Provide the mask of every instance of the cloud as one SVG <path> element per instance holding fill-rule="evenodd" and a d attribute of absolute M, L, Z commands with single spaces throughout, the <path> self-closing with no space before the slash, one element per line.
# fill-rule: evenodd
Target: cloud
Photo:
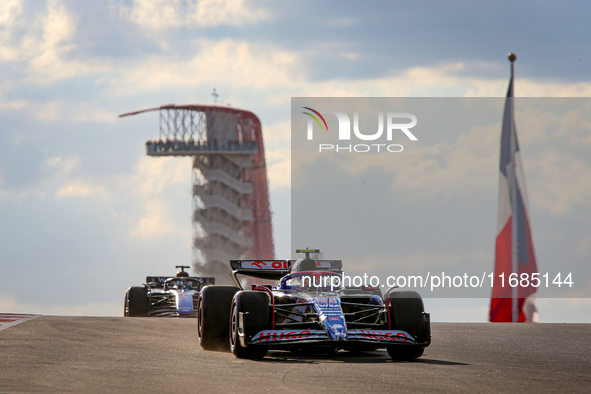
<path fill-rule="evenodd" d="M 498 182 L 497 171 L 498 149 L 490 149 L 494 146 L 498 146 L 500 123 L 498 125 L 480 126 L 475 126 L 465 133 L 458 136 L 456 140 L 450 143 L 439 142 L 431 145 L 418 145 L 399 153 L 385 153 L 369 155 L 360 154 L 340 155 L 327 155 L 328 159 L 335 163 L 344 173 L 359 177 L 368 172 L 378 170 L 386 173 L 386 179 L 391 179 L 391 185 L 398 190 L 404 189 L 415 197 L 420 196 L 426 199 L 435 198 L 445 198 L 455 195 L 467 195 L 479 189 L 495 186 Z M 396 165 L 392 160 L 392 154 L 403 155 L 405 165 Z M 302 161 L 298 157 L 298 166 L 302 166 Z"/>
<path fill-rule="evenodd" d="M 67 99 L 51 100 L 45 101 L 37 99 L 33 100 L 16 100 L 0 101 L 0 111 L 14 111 L 25 110 L 40 121 L 52 123 L 68 122 L 83 123 L 113 123 L 117 121 L 116 111 L 104 107 L 104 105 L 109 105 L 109 103 L 102 103 L 97 105 L 93 105 L 88 102 L 77 100 L 68 101 Z"/>
<path fill-rule="evenodd" d="M 426 128 L 427 134 L 419 137 L 419 141 L 404 143 L 404 150 L 395 157 L 391 154 L 322 154 L 298 150 L 298 158 L 293 169 L 295 181 L 303 175 L 300 171 L 306 169 L 312 161 L 323 159 L 331 162 L 344 173 L 361 179 L 371 172 L 382 172 L 395 190 L 407 190 L 414 198 L 427 199 L 457 197 L 465 198 L 480 190 L 493 190 L 498 184 L 498 160 L 502 112 L 499 108 L 498 122 L 473 126 L 465 132 L 446 128 L 446 118 L 442 118 L 442 129 Z M 579 108 L 590 100 L 572 99 L 543 99 L 524 99 L 515 105 L 526 108 L 517 111 L 516 122 L 531 204 L 536 208 L 545 210 L 555 215 L 565 215 L 577 209 L 588 207 L 591 200 L 591 161 L 585 157 L 585 147 L 591 138 L 591 123 L 586 111 L 575 109 L 561 111 L 563 107 Z M 494 107 L 480 106 L 480 100 L 460 100 L 458 106 L 450 107 L 455 111 L 463 103 L 476 103 L 464 110 L 484 112 Z M 457 135 L 454 140 L 446 142 L 434 134 L 446 137 Z M 498 99 L 491 104 L 498 104 L 503 99 Z M 447 102 L 443 99 L 439 99 L 441 105 Z M 433 111 L 425 113 L 424 118 Z M 425 101 L 425 109 L 429 102 Z"/>
<path fill-rule="evenodd" d="M 74 172 L 80 168 L 80 157 L 76 155 L 68 158 L 63 158 L 59 156 L 50 157 L 46 161 L 47 166 L 51 168 L 57 169 L 58 172 L 52 175 L 54 183 L 64 185 L 59 187 L 55 194 L 60 197 L 74 197 L 99 196 L 103 198 L 110 196 L 109 188 L 105 186 L 87 179 L 75 178 Z"/>
<path fill-rule="evenodd" d="M 118 173 L 102 176 L 90 173 L 85 169 L 82 158 L 76 154 L 71 156 L 51 156 L 43 162 L 49 171 L 38 181 L 17 189 L 8 189 L 0 188 L 0 197 L 22 199 L 29 196 L 44 199 L 48 194 L 63 198 L 76 198 L 89 207 L 107 203 L 105 209 L 110 212 L 113 225 L 127 227 L 131 236 L 143 240 L 150 239 L 163 235 L 185 236 L 191 233 L 189 220 L 180 221 L 173 211 L 175 207 L 170 205 L 171 198 L 179 197 L 187 200 L 187 205 L 190 206 L 191 174 L 190 160 L 181 158 L 155 158 L 141 156 L 132 171 L 125 173 Z M 0 185 L 3 186 L 3 177 L 0 173 Z"/>
<path fill-rule="evenodd" d="M 270 14 L 267 10 L 246 4 L 243 0 L 202 0 L 198 1 L 182 0 L 135 0 L 131 6 L 122 8 L 121 15 L 139 26 L 152 29 L 165 29 L 187 27 L 199 27 L 204 28 L 224 25 L 229 26 L 240 26 L 258 23 L 270 19 Z"/>
<path fill-rule="evenodd" d="M 19 110 L 27 107 L 28 106 L 28 102 L 24 100 L 16 100 L 12 101 L 8 101 L 0 102 L 0 111 L 15 110 Z"/>
<path fill-rule="evenodd" d="M 83 181 L 77 180 L 66 185 L 60 188 L 56 193 L 57 196 L 64 197 L 82 197 L 91 196 L 93 197 L 98 196 L 105 197 L 110 196 L 109 190 L 102 186 L 89 183 Z"/>
<path fill-rule="evenodd" d="M 368 97 L 372 96 L 399 97 L 499 97 L 505 96 L 509 78 L 494 79 L 468 76 L 466 71 L 474 65 L 464 62 L 442 63 L 430 66 L 412 66 L 384 77 L 356 79 L 330 79 L 316 82 L 313 97 Z M 585 82 L 577 82 L 571 83 L 521 78 L 515 84 L 516 97 L 588 97 L 591 93 L 591 83 Z M 490 63 L 487 67 L 494 68 Z M 479 69 L 484 66 L 479 64 Z"/>
<path fill-rule="evenodd" d="M 0 30 L 0 58 L 5 62 L 15 60 L 18 56 L 19 51 L 17 46 L 8 44 L 13 40 L 13 38 L 16 34 L 17 27 L 20 21 L 23 10 L 22 3 L 20 0 L 7 0 L 0 2 L 0 26 L 2 27 Z"/>
<path fill-rule="evenodd" d="M 133 173 L 117 179 L 116 188 L 118 194 L 126 194 L 135 201 L 138 206 L 144 206 L 141 211 L 126 215 L 131 237 L 143 240 L 155 239 L 162 236 L 173 235 L 181 238 L 191 234 L 189 219 L 180 223 L 172 212 L 173 207 L 167 204 L 170 200 L 170 194 L 167 198 L 166 193 L 174 191 L 173 196 L 183 196 L 189 205 L 189 199 L 187 195 L 191 189 L 191 171 L 190 160 L 179 158 L 154 158 L 145 156 L 140 158 Z"/>
<path fill-rule="evenodd" d="M 266 152 L 267 172 L 271 191 L 277 191 L 291 188 L 291 152 L 286 149 L 276 149 L 271 151 Z"/>
<path fill-rule="evenodd" d="M 191 164 L 189 159 L 176 157 L 161 157 L 157 158 L 145 156 L 141 157 L 136 165 L 135 172 L 130 176 L 119 179 L 119 188 L 125 188 L 132 183 L 138 190 L 138 194 L 145 196 L 158 194 L 172 187 L 186 187 L 186 190 L 190 190 L 191 174 Z"/>
<path fill-rule="evenodd" d="M 190 200 L 187 195 L 190 191 L 191 177 L 191 171 L 190 160 L 179 158 L 155 158 L 143 156 L 138 160 L 133 171 L 127 174 L 119 174 L 105 178 L 97 178 L 93 177 L 68 179 L 63 182 L 63 186 L 58 189 L 57 195 L 61 197 L 99 197 L 112 199 L 117 196 L 116 201 L 133 201 L 132 207 L 111 211 L 115 220 L 128 227 L 130 236 L 137 239 L 147 240 L 170 235 L 185 237 L 191 232 L 189 221 L 179 222 L 177 217 L 172 213 L 173 209 L 170 205 L 171 191 L 173 196 L 181 196 L 186 199 L 188 205 Z"/>
<path fill-rule="evenodd" d="M 591 107 L 591 100 L 551 98 L 529 99 L 516 99 L 516 118 L 519 140 L 527 144 L 552 145 L 559 141 L 563 145 L 567 144 L 572 147 L 583 145 L 591 145 L 591 120 L 587 115 Z M 567 106 L 572 108 L 560 113 L 560 109 Z M 535 107 L 548 106 L 549 110 L 545 110 Z"/>
<path fill-rule="evenodd" d="M 79 167 L 80 163 L 80 157 L 76 155 L 68 158 L 65 158 L 58 156 L 49 157 L 46 161 L 47 165 L 52 168 L 56 168 L 65 173 L 68 173 L 75 169 Z"/>
<path fill-rule="evenodd" d="M 77 63 L 64 61 L 63 56 L 75 49 L 74 40 L 76 29 L 75 22 L 63 4 L 58 0 L 50 0 L 47 4 L 46 14 L 33 21 L 27 34 L 23 39 L 24 57 L 28 59 L 28 78 L 29 82 L 44 84 L 78 75 L 80 70 Z"/>
<path fill-rule="evenodd" d="M 290 147 L 291 143 L 291 122 L 288 120 L 281 120 L 274 123 L 263 125 L 263 132 L 265 147 L 266 150 L 270 149 Z"/>
<path fill-rule="evenodd" d="M 168 215 L 169 210 L 164 201 L 156 198 L 150 198 L 144 205 L 144 211 L 142 215 L 139 219 L 135 218 L 135 223 L 131 226 L 130 231 L 131 237 L 143 240 L 156 239 L 165 236 L 174 235 L 185 238 L 190 232 L 190 227 L 187 225 L 179 225 L 169 219 L 170 215 Z"/>
<path fill-rule="evenodd" d="M 471 129 L 468 133 L 460 135 L 453 144 L 447 144 L 441 143 L 414 150 L 408 155 L 408 165 L 399 170 L 389 165 L 390 169 L 396 171 L 393 183 L 394 187 L 402 187 L 421 192 L 424 196 L 431 197 L 437 196 L 448 197 L 455 194 L 467 194 L 477 189 L 491 186 L 495 184 L 497 152 L 490 147 L 498 145 L 498 135 L 499 125 L 477 126 Z"/>
<path fill-rule="evenodd" d="M 267 171 L 271 191 L 277 191 L 291 188 L 291 126 L 290 121 L 285 120 L 263 126 L 263 133 L 265 148 Z"/>
<path fill-rule="evenodd" d="M 225 39 L 220 41 L 198 40 L 193 46 L 194 56 L 186 60 L 179 58 L 171 59 L 167 56 L 153 56 L 139 60 L 133 64 L 128 64 L 123 67 L 118 77 L 109 80 L 109 84 L 116 93 L 123 96 L 136 95 L 146 91 L 155 91 L 166 88 L 194 86 L 203 84 L 224 83 L 236 89 L 244 88 L 265 89 L 292 85 L 294 78 L 298 78 L 300 68 L 297 57 L 294 53 L 274 46 L 254 44 L 232 39 Z"/>
<path fill-rule="evenodd" d="M 556 215 L 563 215 L 571 212 L 578 207 L 588 208 L 591 201 L 591 164 L 577 157 L 562 151 L 545 150 L 534 156 L 533 160 L 525 164 L 532 176 L 533 182 L 528 182 L 530 201 L 534 206 L 548 211 Z"/>
<path fill-rule="evenodd" d="M 293 97 L 487 97 L 505 97 L 509 78 L 502 79 L 474 77 L 462 73 L 465 66 L 463 63 L 443 63 L 431 66 L 415 66 L 394 72 L 386 76 L 374 77 L 370 75 L 360 78 L 326 78 L 318 80 L 312 80 L 309 75 L 315 66 L 314 62 L 305 62 L 303 52 L 291 50 L 289 54 L 293 60 L 287 65 L 294 65 L 291 69 L 297 69 L 297 73 L 292 73 L 289 78 L 274 78 L 274 89 L 267 92 L 265 103 L 275 106 L 287 105 Z M 591 82 L 556 82 L 536 79 L 520 78 L 516 85 L 516 97 L 591 97 Z"/>
<path fill-rule="evenodd" d="M 15 14 L 22 12 L 22 4 L 20 0 L 4 0 L 0 5 L 0 24 L 4 25 L 8 24 Z"/>
<path fill-rule="evenodd" d="M 2 90 L 16 90 L 22 85 L 49 85 L 57 81 L 73 78 L 104 70 L 103 66 L 87 56 L 79 61 L 75 57 L 78 47 L 77 24 L 75 19 L 61 0 L 49 0 L 44 3 L 36 2 L 31 6 L 25 2 L 12 0 L 7 3 L 3 1 L 0 10 L 0 17 L 2 28 L 0 32 L 0 57 L 5 68 L 4 72 L 14 75 L 9 82 L 3 82 Z"/>
<path fill-rule="evenodd" d="M 93 106 L 86 102 L 70 102 L 63 99 L 59 100 L 40 102 L 30 102 L 26 104 L 28 108 L 39 120 L 52 123 L 68 121 L 80 123 L 114 123 L 117 119 L 115 113 L 111 110 L 106 109 L 99 106 Z"/>
<path fill-rule="evenodd" d="M 23 178 L 22 183 L 17 183 L 17 186 L 12 186 L 0 191 L 0 196 L 10 198 L 23 199 L 30 196 L 38 198 L 43 198 L 48 195 L 69 196 L 83 196 L 91 194 L 96 194 L 104 196 L 108 194 L 102 186 L 89 183 L 89 181 L 78 178 L 81 167 L 81 158 L 77 155 L 73 155 L 68 157 L 58 156 L 53 156 L 46 158 L 40 167 L 38 177 L 32 183 Z M 15 146 L 30 143 L 29 139 L 25 136 L 18 135 L 15 141 Z"/>
<path fill-rule="evenodd" d="M 591 200 L 591 162 L 585 152 L 591 144 L 591 121 L 589 115 L 590 100 L 568 99 L 525 99 L 516 101 L 516 107 L 526 107 L 516 113 L 516 119 L 530 199 L 530 203 L 555 215 L 564 215 L 578 209 L 588 207 Z M 569 108 L 561 112 L 561 108 Z M 544 111 L 544 106 L 550 108 Z"/>
<path fill-rule="evenodd" d="M 122 8 L 121 15 L 127 18 L 131 21 L 141 26 L 153 28 L 177 28 L 185 25 L 186 17 L 184 10 L 180 10 L 182 2 L 178 0 L 135 0 L 130 8 Z"/>
<path fill-rule="evenodd" d="M 23 2 L 11 0 L 3 3 L 0 9 L 0 20 L 6 21 L 6 27 L 0 33 L 0 52 L 9 62 L 24 63 L 25 83 L 45 85 L 92 74 L 96 75 L 95 83 L 108 81 L 109 91 L 126 97 L 150 91 L 180 87 L 185 88 L 224 82 L 236 90 L 253 88 L 266 91 L 265 96 L 269 102 L 281 103 L 293 96 L 467 96 L 502 96 L 506 89 L 507 79 L 488 79 L 469 76 L 477 69 L 481 75 L 498 75 L 499 64 L 482 61 L 444 62 L 429 66 L 417 65 L 393 72 L 388 76 L 373 77 L 370 72 L 362 77 L 310 79 L 313 72 L 324 58 L 309 57 L 309 47 L 293 48 L 288 41 L 275 40 L 270 42 L 266 32 L 256 31 L 254 39 L 249 41 L 229 38 L 189 40 L 184 32 L 188 28 L 209 28 L 217 26 L 238 26 L 272 20 L 269 10 L 240 0 L 212 0 L 200 1 L 174 0 L 137 0 L 110 13 L 110 17 L 118 13 L 125 21 L 118 19 L 114 36 L 132 34 L 124 21 L 152 29 L 173 29 L 175 34 L 147 36 L 133 40 L 135 47 L 146 46 L 153 49 L 138 56 L 111 56 L 106 53 L 93 53 L 78 31 L 84 27 L 76 24 L 85 19 L 69 11 L 61 0 L 48 0 L 45 6 L 23 10 Z M 591 83 L 567 83 L 519 78 L 516 90 L 517 96 L 591 96 Z M 335 40 L 322 44 L 319 52 L 337 53 L 346 63 L 359 61 L 360 54 L 357 41 Z M 359 22 L 355 17 L 336 17 L 327 23 L 342 27 L 349 27 Z M 154 50 L 154 44 L 162 50 Z M 115 23 L 110 19 L 104 23 Z"/>
<path fill-rule="evenodd" d="M 195 23 L 199 26 L 205 27 L 209 27 L 221 25 L 228 25 L 241 26 L 247 24 L 253 24 L 262 21 L 268 20 L 270 16 L 269 12 L 261 8 L 255 9 L 253 5 L 247 6 L 243 0 L 205 0 L 192 4 L 191 11 L 189 15 L 190 23 Z"/>

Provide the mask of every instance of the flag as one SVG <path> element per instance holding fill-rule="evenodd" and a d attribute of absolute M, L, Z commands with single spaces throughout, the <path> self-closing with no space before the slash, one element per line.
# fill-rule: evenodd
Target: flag
<path fill-rule="evenodd" d="M 529 212 L 524 173 L 515 125 L 514 113 L 513 74 L 513 58 L 511 65 L 511 76 L 505 104 L 502 129 L 500 157 L 499 198 L 497 233 L 495 252 L 495 271 L 490 308 L 489 321 L 494 322 L 518 322 L 531 321 L 525 313 L 523 307 L 527 297 L 531 296 L 537 290 L 533 283 L 531 274 L 538 272 L 529 222 Z M 515 280 L 510 281 L 511 275 L 517 279 L 518 286 L 512 288 L 511 283 L 515 284 Z M 527 280 L 521 279 L 527 276 Z"/>

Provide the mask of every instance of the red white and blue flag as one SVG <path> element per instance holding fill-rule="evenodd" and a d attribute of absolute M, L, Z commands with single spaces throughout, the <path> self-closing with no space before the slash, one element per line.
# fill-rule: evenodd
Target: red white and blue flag
<path fill-rule="evenodd" d="M 493 283 L 489 321 L 494 322 L 520 322 L 531 321 L 530 316 L 524 312 L 524 307 L 527 297 L 531 296 L 537 289 L 531 285 L 531 274 L 538 272 L 530 228 L 528 202 L 524 173 L 514 120 L 513 63 L 511 63 L 511 76 L 505 105 L 501 139 L 498 222 L 495 255 L 495 279 Z M 513 288 L 509 284 L 509 279 L 512 274 L 517 277 L 519 286 Z M 521 281 L 522 274 L 526 274 L 530 281 Z M 530 286 L 520 286 L 524 283 Z"/>

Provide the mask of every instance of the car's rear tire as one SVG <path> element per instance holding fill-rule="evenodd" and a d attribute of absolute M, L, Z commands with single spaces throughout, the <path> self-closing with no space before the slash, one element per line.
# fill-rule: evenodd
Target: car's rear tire
<path fill-rule="evenodd" d="M 234 296 L 240 289 L 234 286 L 207 286 L 202 289 L 198 305 L 198 311 L 197 322 L 199 343 L 204 350 L 229 350 L 228 340 L 229 332 L 228 331 L 232 301 Z"/>
<path fill-rule="evenodd" d="M 149 303 L 147 291 L 146 287 L 135 286 L 129 288 L 126 293 L 125 300 L 124 312 L 124 316 L 129 317 L 138 317 L 145 316 L 148 311 L 149 307 Z"/>
<path fill-rule="evenodd" d="M 404 331 L 411 335 L 415 340 L 423 345 L 394 344 L 387 347 L 388 354 L 395 360 L 410 360 L 422 356 L 424 349 L 430 342 L 430 331 L 429 322 L 424 313 L 424 308 L 422 298 L 417 292 L 411 291 L 390 292 L 388 299 L 388 309 L 390 321 L 389 328 L 393 330 L 399 330 Z"/>
<path fill-rule="evenodd" d="M 238 330 L 238 324 L 239 314 L 243 312 L 244 326 L 244 337 L 249 340 L 260 331 L 271 329 L 271 322 L 272 312 L 269 303 L 269 296 L 265 292 L 257 291 L 242 291 L 237 293 L 234 297 L 229 328 L 230 348 L 233 354 L 238 358 L 253 359 L 259 359 L 265 357 L 268 348 L 256 345 L 246 346 L 242 346 L 239 339 Z"/>

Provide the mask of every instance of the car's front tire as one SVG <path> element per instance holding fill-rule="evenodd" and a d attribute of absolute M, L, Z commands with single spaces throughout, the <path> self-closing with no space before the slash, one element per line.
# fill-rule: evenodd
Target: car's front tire
<path fill-rule="evenodd" d="M 138 317 L 145 316 L 148 311 L 149 307 L 149 301 L 146 287 L 135 286 L 129 288 L 126 293 L 125 300 L 124 312 L 124 316 L 129 317 Z"/>
<path fill-rule="evenodd" d="M 256 345 L 248 346 L 242 346 L 239 336 L 239 316 L 242 314 L 244 330 L 244 337 L 249 340 L 260 331 L 271 329 L 271 309 L 269 305 L 269 297 L 266 293 L 259 291 L 242 291 L 235 294 L 232 304 L 230 326 L 229 325 L 230 337 L 230 348 L 233 354 L 238 358 L 253 359 L 259 359 L 265 357 L 268 348 Z"/>
<path fill-rule="evenodd" d="M 388 354 L 395 360 L 410 360 L 418 358 L 422 356 L 424 352 L 424 348 L 430 343 L 430 329 L 428 317 L 424 313 L 424 308 L 422 298 L 417 292 L 411 291 L 390 292 L 387 302 L 390 321 L 389 328 L 393 330 L 398 330 L 405 331 L 413 337 L 412 338 L 423 345 L 394 344 L 387 347 Z"/>
<path fill-rule="evenodd" d="M 198 305 L 197 325 L 199 342 L 202 348 L 206 350 L 228 350 L 228 338 L 229 334 L 228 327 L 228 323 L 230 320 L 230 310 L 233 298 L 240 288 L 233 286 L 207 286 L 202 289 Z"/>

